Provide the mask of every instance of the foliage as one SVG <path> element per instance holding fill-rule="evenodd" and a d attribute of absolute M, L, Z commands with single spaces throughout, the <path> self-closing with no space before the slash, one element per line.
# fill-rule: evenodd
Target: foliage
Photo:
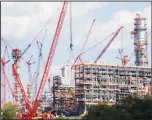
<path fill-rule="evenodd" d="M 110 106 L 105 103 L 100 103 L 97 105 L 93 105 L 88 108 L 88 113 L 84 118 L 85 120 L 89 119 L 96 120 L 129 120 L 152 120 L 152 98 L 148 96 L 144 96 L 143 98 L 139 98 L 135 95 L 130 95 L 120 101 L 116 104 L 112 106 Z"/>
<path fill-rule="evenodd" d="M 63 117 L 58 117 L 54 120 L 67 120 Z"/>
<path fill-rule="evenodd" d="M 9 102 L 5 104 L 4 103 L 3 109 L 2 107 L 1 111 L 3 114 L 2 115 L 3 119 L 17 119 L 16 114 L 16 113 L 18 110 L 18 109 L 13 103 Z"/>

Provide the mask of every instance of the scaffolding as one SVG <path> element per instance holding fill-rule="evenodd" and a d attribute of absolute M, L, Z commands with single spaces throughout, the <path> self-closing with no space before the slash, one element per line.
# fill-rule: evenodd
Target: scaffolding
<path fill-rule="evenodd" d="M 32 105 L 32 85 L 31 84 L 27 84 L 26 89 L 27 87 L 27 98 L 28 98 L 31 105 Z"/>
<path fill-rule="evenodd" d="M 150 84 L 151 78 L 151 69 L 150 67 L 128 66 L 123 67 L 122 65 L 108 65 L 89 63 L 84 63 L 82 64 L 75 64 L 74 66 L 75 76 L 75 96 L 77 101 L 82 101 L 86 104 L 97 104 L 98 102 L 105 101 L 110 104 L 112 104 L 118 101 L 129 94 L 137 94 L 138 96 L 142 96 L 148 94 L 148 88 Z"/>

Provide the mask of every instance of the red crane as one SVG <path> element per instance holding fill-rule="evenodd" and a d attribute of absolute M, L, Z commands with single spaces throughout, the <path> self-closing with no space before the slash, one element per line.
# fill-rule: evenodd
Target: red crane
<path fill-rule="evenodd" d="M 97 62 L 105 52 L 110 45 L 117 36 L 120 31 L 123 27 L 121 26 L 116 32 L 112 38 L 106 46 L 101 52 L 94 62 L 94 63 L 98 63 Z"/>
<path fill-rule="evenodd" d="M 30 103 L 26 96 L 26 93 L 23 86 L 19 75 L 15 67 L 15 63 L 16 64 L 15 62 L 12 66 L 13 75 L 15 76 L 20 89 L 23 97 L 23 101 L 25 102 L 25 106 L 27 110 L 30 110 L 31 108 Z"/>
<path fill-rule="evenodd" d="M 53 40 L 52 44 L 48 57 L 44 71 L 40 85 L 38 91 L 36 98 L 36 99 L 33 104 L 32 109 L 31 109 L 28 99 L 27 99 L 25 91 L 22 84 L 19 76 L 15 68 L 14 63 L 12 66 L 14 74 L 16 77 L 18 83 L 21 90 L 21 91 L 23 98 L 24 102 L 25 100 L 26 109 L 28 110 L 28 114 L 24 115 L 24 118 L 28 118 L 30 119 L 34 116 L 37 111 L 41 94 L 42 94 L 45 83 L 48 77 L 49 72 L 52 62 L 53 58 L 56 48 L 57 44 L 61 31 L 65 16 L 68 4 L 68 2 L 64 2 L 63 4 L 62 11 L 61 11 L 57 26 Z"/>
<path fill-rule="evenodd" d="M 80 52 L 80 53 L 75 60 L 72 66 L 75 64 L 78 59 L 79 57 L 79 59 L 82 63 L 81 57 L 80 57 L 82 53 L 83 52 L 87 42 L 91 33 L 94 23 L 96 19 L 93 19 L 93 21 L 90 28 L 84 43 Z"/>
<path fill-rule="evenodd" d="M 43 74 L 42 78 L 38 91 L 35 102 L 34 102 L 33 106 L 32 110 L 33 109 L 31 112 L 32 112 L 32 117 L 37 111 L 38 107 L 41 94 L 42 94 L 45 83 L 48 77 L 48 76 L 52 62 L 55 52 L 58 41 L 60 35 L 64 20 L 68 4 L 68 2 L 64 2 L 63 4 L 62 11 L 61 11 L 57 26 L 53 40 L 50 51 L 48 57 L 45 68 Z"/>
<path fill-rule="evenodd" d="M 9 57 L 7 47 L 6 45 L 5 47 L 3 57 L 2 59 L 1 57 L 2 70 L 4 77 L 2 85 L 2 106 L 6 101 L 6 82 L 8 85 L 9 83 L 8 87 L 9 87 L 9 84 L 10 86 L 9 82 L 5 73 L 5 66 L 10 60 L 10 59 L 6 61 L 5 62 L 6 53 L 9 59 Z"/>
<path fill-rule="evenodd" d="M 2 69 L 2 70 L 4 77 L 5 80 L 11 93 L 13 98 L 14 98 L 14 93 L 12 88 L 10 84 L 6 74 L 3 66 Z M 3 63 L 3 59 L 1 59 L 2 64 Z"/>

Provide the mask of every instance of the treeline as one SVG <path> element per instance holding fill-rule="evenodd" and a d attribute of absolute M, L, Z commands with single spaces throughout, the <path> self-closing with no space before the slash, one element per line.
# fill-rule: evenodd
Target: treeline
<path fill-rule="evenodd" d="M 144 96 L 143 98 L 140 98 L 135 95 L 130 95 L 125 98 L 119 101 L 119 102 L 112 106 L 110 106 L 105 103 L 100 103 L 97 105 L 93 105 L 89 107 L 87 111 L 88 111 L 87 115 L 82 118 L 85 120 L 152 120 L 152 97 L 148 96 Z"/>

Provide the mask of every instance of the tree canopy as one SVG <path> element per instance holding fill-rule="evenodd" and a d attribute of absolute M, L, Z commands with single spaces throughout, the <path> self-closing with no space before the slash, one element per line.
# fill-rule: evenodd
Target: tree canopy
<path fill-rule="evenodd" d="M 135 95 L 130 95 L 128 96 L 117 103 L 115 105 L 111 106 L 108 105 L 104 103 L 105 104 L 100 103 L 97 105 L 93 105 L 88 108 L 88 113 L 84 118 L 84 119 L 101 120 L 134 120 L 152 120 L 152 98 L 148 96 L 146 96 L 142 98 L 140 98 Z"/>
<path fill-rule="evenodd" d="M 6 102 L 8 103 L 4 104 L 3 108 L 1 110 L 3 120 L 4 119 L 17 119 L 16 114 L 16 113 L 18 110 L 18 108 L 11 102 Z"/>

